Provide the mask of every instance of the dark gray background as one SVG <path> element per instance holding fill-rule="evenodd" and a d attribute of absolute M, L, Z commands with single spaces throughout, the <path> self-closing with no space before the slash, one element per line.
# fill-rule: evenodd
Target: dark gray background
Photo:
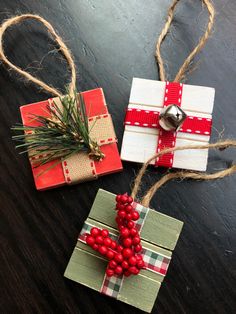
<path fill-rule="evenodd" d="M 0 92 L 1 114 L 0 118 L 1 148 L 0 158 L 1 262 L 0 281 L 1 313 L 139 313 L 138 310 L 63 278 L 63 273 L 70 257 L 79 231 L 87 215 L 99 187 L 118 194 L 129 190 L 132 180 L 139 167 L 134 164 L 124 163 L 124 172 L 104 177 L 94 182 L 42 192 L 36 192 L 27 156 L 18 156 L 11 140 L 10 126 L 20 120 L 19 106 L 45 99 L 51 95 L 39 92 L 35 86 L 26 83 L 13 73 L 9 73 L 2 65 L 0 75 Z M 15 14 L 30 12 L 40 14 L 51 22 L 73 52 L 78 70 L 78 90 L 86 90 L 99 86 L 103 87 L 118 137 L 120 147 L 122 138 L 124 113 L 128 102 L 132 77 L 159 79 L 154 57 L 155 42 L 165 20 L 167 7 L 172 3 L 168 0 L 132 0 L 128 1 L 82 0 L 0 0 L 0 21 Z M 159 211 L 184 221 L 185 225 L 167 276 L 160 291 L 153 313 L 236 313 L 235 277 L 236 223 L 235 176 L 214 182 L 172 182 L 161 189 L 152 202 L 152 207 Z M 216 87 L 216 93 L 212 141 L 217 140 L 224 129 L 224 138 L 235 138 L 236 104 L 235 72 L 236 64 L 236 2 L 232 0 L 215 0 L 216 18 L 214 33 L 200 56 L 196 58 L 197 70 L 188 77 L 188 83 Z M 56 53 L 54 44 L 41 25 L 34 22 L 26 22 L 10 29 L 5 36 L 6 53 L 13 62 L 27 69 L 45 81 L 63 90 L 68 78 L 65 62 Z M 199 1 L 184 0 L 179 5 L 171 32 L 164 43 L 162 51 L 171 79 L 204 30 L 207 16 Z M 235 157 L 235 151 L 220 153 L 215 151 L 210 154 L 208 171 L 213 171 L 229 166 Z M 143 191 L 160 177 L 160 171 L 150 170 L 143 184 Z"/>

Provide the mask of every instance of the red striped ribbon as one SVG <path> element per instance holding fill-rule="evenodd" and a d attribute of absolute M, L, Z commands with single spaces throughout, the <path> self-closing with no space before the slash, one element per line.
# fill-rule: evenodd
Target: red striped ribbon
<path fill-rule="evenodd" d="M 161 128 L 159 124 L 159 116 L 160 112 L 157 110 L 145 110 L 132 108 L 128 108 L 125 119 L 125 125 L 153 128 L 157 128 L 160 130 L 158 139 L 157 148 L 157 152 L 166 148 L 171 148 L 176 146 L 176 140 L 177 132 L 170 131 L 166 131 Z M 188 116 L 181 127 L 178 132 L 193 134 L 204 135 L 209 136 L 211 132 L 212 123 L 212 119 L 206 118 L 202 118 L 194 116 Z M 163 106 L 164 107 L 174 104 L 181 107 L 182 100 L 183 84 L 174 82 L 166 82 L 165 92 Z M 174 153 L 169 153 L 159 157 L 156 161 L 156 166 L 173 167 Z"/>

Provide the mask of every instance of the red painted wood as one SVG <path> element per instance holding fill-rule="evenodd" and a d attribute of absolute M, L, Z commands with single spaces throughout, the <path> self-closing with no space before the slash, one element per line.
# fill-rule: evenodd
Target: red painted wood
<path fill-rule="evenodd" d="M 56 163 L 53 161 L 45 165 L 35 168 L 32 167 L 32 170 L 36 187 L 39 190 L 44 190 L 61 186 L 66 184 L 62 167 L 61 163 L 55 166 L 51 170 L 44 171 L 49 168 L 51 164 Z M 97 175 L 100 176 L 123 170 L 116 142 L 112 144 L 102 146 L 102 150 L 106 156 L 103 161 L 99 162 L 95 162 L 95 166 Z M 82 93 L 83 95 L 86 107 L 87 113 L 89 117 L 97 115 L 109 113 L 108 112 L 102 88 L 92 90 L 88 91 Z M 38 123 L 29 116 L 33 114 L 47 116 L 46 108 L 48 100 L 36 103 L 27 105 L 20 107 L 22 119 L 24 125 L 36 126 Z M 40 172 L 44 172 L 43 174 L 39 175 Z"/>

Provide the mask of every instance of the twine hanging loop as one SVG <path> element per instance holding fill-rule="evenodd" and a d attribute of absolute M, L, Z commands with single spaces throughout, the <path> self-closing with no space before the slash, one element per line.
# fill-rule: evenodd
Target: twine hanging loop
<path fill-rule="evenodd" d="M 209 19 L 207 24 L 206 31 L 200 39 L 197 45 L 191 52 L 182 65 L 179 70 L 175 77 L 174 82 L 180 82 L 184 79 L 194 57 L 202 50 L 210 36 L 214 23 L 215 14 L 215 10 L 211 0 L 201 0 L 204 5 L 205 5 L 209 15 Z M 167 80 L 166 76 L 166 72 L 164 66 L 164 62 L 161 53 L 161 46 L 164 41 L 173 21 L 175 9 L 180 0 L 174 0 L 172 4 L 169 8 L 166 22 L 161 32 L 157 41 L 156 48 L 156 60 L 158 65 L 160 78 L 161 81 L 165 81 Z"/>
<path fill-rule="evenodd" d="M 69 84 L 69 92 L 72 96 L 76 88 L 76 70 L 74 61 L 72 55 L 70 51 L 63 41 L 61 37 L 57 34 L 52 25 L 46 20 L 39 15 L 29 14 L 24 14 L 22 15 L 16 16 L 8 19 L 3 22 L 0 28 L 0 59 L 8 68 L 13 70 L 25 78 L 27 81 L 32 82 L 37 85 L 42 89 L 47 92 L 55 96 L 62 96 L 61 92 L 55 88 L 45 83 L 41 80 L 35 77 L 29 73 L 18 66 L 14 65 L 7 57 L 4 50 L 3 43 L 4 35 L 7 29 L 14 25 L 22 22 L 26 20 L 32 19 L 37 21 L 43 24 L 55 40 L 59 47 L 60 51 L 66 60 L 70 69 L 71 73 L 71 80 Z"/>

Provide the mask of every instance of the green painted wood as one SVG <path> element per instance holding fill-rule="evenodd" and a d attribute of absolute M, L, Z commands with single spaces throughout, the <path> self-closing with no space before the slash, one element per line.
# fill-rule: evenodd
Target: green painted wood
<path fill-rule="evenodd" d="M 107 262 L 88 252 L 76 247 L 74 250 L 68 265 L 65 271 L 64 276 L 67 278 L 75 281 L 99 292 L 100 292 L 104 277 L 107 264 Z M 122 287 L 119 294 L 118 299 L 126 303 L 136 307 L 147 312 L 151 312 L 154 303 L 161 285 L 158 281 L 148 278 L 145 276 L 139 275 L 137 276 L 131 276 L 128 278 L 124 278 L 123 282 Z"/>
<path fill-rule="evenodd" d="M 148 279 L 144 276 L 137 275 L 139 276 L 131 276 L 128 278 L 124 279 L 122 287 L 120 293 L 118 297 L 119 300 L 134 306 L 146 312 L 151 313 L 152 309 L 160 288 L 161 284 L 154 280 Z"/>
<path fill-rule="evenodd" d="M 143 227 L 141 233 L 141 238 L 145 240 L 154 244 L 170 250 L 174 249 L 178 240 L 181 231 L 183 226 L 183 222 L 173 218 L 150 209 L 148 213 Z M 115 195 L 109 192 L 99 189 L 89 215 L 89 217 L 102 223 L 113 228 L 116 228 L 116 224 L 115 220 L 116 212 L 114 209 L 116 204 L 115 199 Z"/>
<path fill-rule="evenodd" d="M 144 248 L 149 249 L 155 252 L 156 253 L 164 255 L 168 257 L 169 257 L 173 256 L 171 252 L 167 250 L 151 244 L 143 240 L 142 239 L 141 243 Z M 164 276 L 149 270 L 141 270 L 140 274 L 149 278 L 153 280 L 155 280 L 161 283 L 163 281 L 165 277 Z M 99 252 L 95 251 L 90 247 L 86 244 L 78 240 L 76 246 L 76 247 L 92 254 L 96 256 L 101 258 L 101 256 Z M 89 218 L 85 221 L 88 223 L 102 229 L 106 228 L 111 232 L 114 234 L 118 235 L 118 231 L 105 225 L 93 220 Z"/>
<path fill-rule="evenodd" d="M 68 278 L 91 288 L 95 290 L 100 291 L 108 261 L 99 255 L 99 253 L 93 250 L 87 245 L 78 240 L 64 275 Z M 183 225 L 182 222 L 157 212 L 153 210 L 149 210 L 141 233 L 142 243 L 143 247 L 168 257 L 172 254 L 170 250 L 174 249 Z M 124 279 L 123 284 L 118 299 L 124 302 L 134 306 L 146 312 L 151 312 L 154 303 L 164 277 L 163 276 L 147 270 L 141 270 L 140 274 L 136 276 L 132 276 Z M 115 220 L 116 212 L 114 209 L 116 204 L 115 199 L 115 195 L 100 189 L 98 192 L 90 212 L 87 222 L 99 228 L 106 228 L 112 233 L 118 235 Z"/>
<path fill-rule="evenodd" d="M 146 220 L 141 232 L 141 237 L 147 241 L 160 246 L 167 249 L 174 250 L 181 232 L 183 226 L 183 222 L 163 214 L 157 212 L 153 210 L 149 210 L 147 216 Z"/>
<path fill-rule="evenodd" d="M 101 286 L 103 281 L 105 271 L 107 266 L 107 262 L 87 252 L 76 247 L 73 252 L 64 274 L 65 277 L 75 281 L 93 289 L 100 291 Z"/>

